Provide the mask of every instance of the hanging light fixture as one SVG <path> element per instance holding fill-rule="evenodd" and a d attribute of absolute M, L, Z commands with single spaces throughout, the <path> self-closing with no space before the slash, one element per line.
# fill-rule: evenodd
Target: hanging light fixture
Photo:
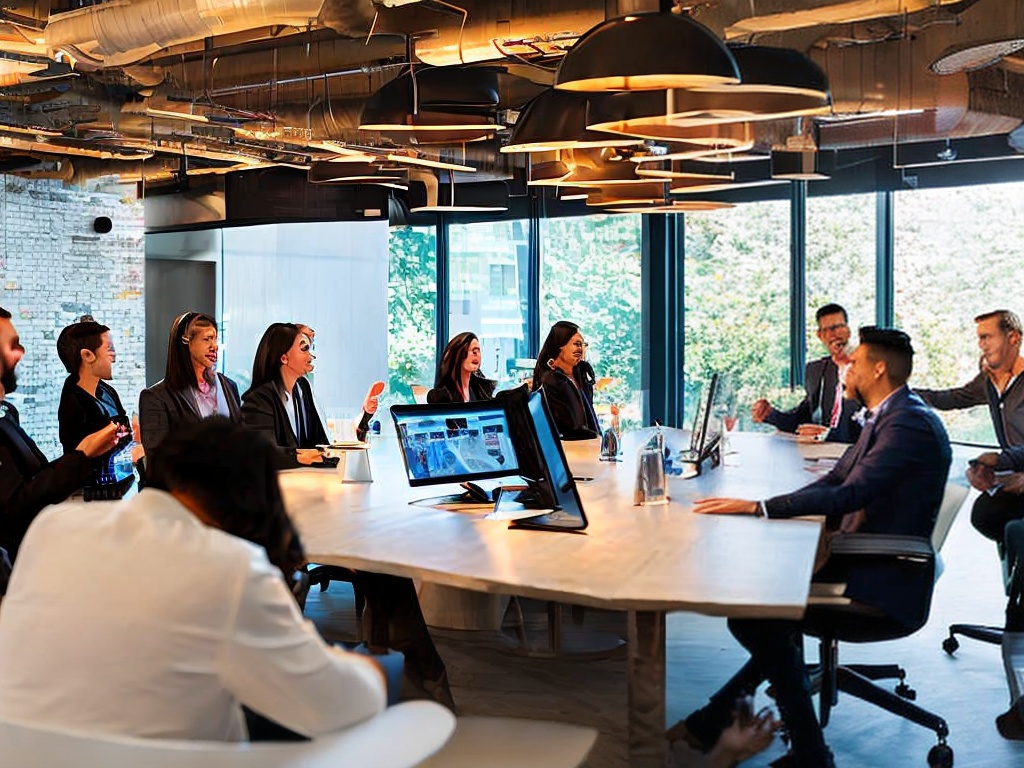
<path fill-rule="evenodd" d="M 411 213 L 478 212 L 502 212 L 508 210 L 510 198 L 507 184 L 502 181 L 475 182 L 456 185 L 453 174 L 448 173 L 446 183 L 418 184 L 410 189 L 409 209 Z"/>
<path fill-rule="evenodd" d="M 609 213 L 634 214 L 678 213 L 693 212 L 705 212 L 733 208 L 736 204 L 720 201 L 674 201 L 663 204 L 615 207 L 607 209 Z"/>
<path fill-rule="evenodd" d="M 604 207 L 616 205 L 660 205 L 666 202 L 665 185 L 657 183 L 648 183 L 644 185 L 612 186 L 590 188 L 586 200 L 587 207 Z"/>
<path fill-rule="evenodd" d="M 459 143 L 490 138 L 502 126 L 493 118 L 498 104 L 497 73 L 492 68 L 424 67 L 406 72 L 385 84 L 365 102 L 360 117 L 359 130 L 380 132 L 402 143 L 427 144 Z"/>
<path fill-rule="evenodd" d="M 754 147 L 754 136 L 750 125 L 745 122 L 712 122 L 699 125 L 676 125 L 663 121 L 667 108 L 671 111 L 671 101 L 667 102 L 667 94 L 673 92 L 659 91 L 614 94 L 592 104 L 589 127 L 593 130 L 683 144 L 677 151 L 691 151 L 703 149 L 709 151 L 746 151 Z"/>
<path fill-rule="evenodd" d="M 513 128 L 508 144 L 500 149 L 501 153 L 539 152 L 570 148 L 633 146 L 643 144 L 642 140 L 629 137 L 616 137 L 608 134 L 587 129 L 589 96 L 571 92 L 550 89 L 543 92 L 530 101 L 521 113 Z"/>
<path fill-rule="evenodd" d="M 626 16 L 607 21 L 592 28 L 575 43 L 560 63 L 555 78 L 555 88 L 576 91 L 656 90 L 672 88 L 689 88 L 741 81 L 735 60 L 723 42 L 710 30 L 687 16 L 675 14 L 652 13 Z"/>

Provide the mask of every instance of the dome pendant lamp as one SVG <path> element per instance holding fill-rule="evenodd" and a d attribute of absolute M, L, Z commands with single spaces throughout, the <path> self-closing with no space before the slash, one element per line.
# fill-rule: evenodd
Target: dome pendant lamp
<path fill-rule="evenodd" d="M 684 89 L 741 82 L 736 60 L 722 40 L 707 28 L 686 16 L 667 13 L 651 13 L 620 17 L 595 26 L 580 38 L 564 57 L 557 70 L 554 86 L 559 89 L 585 92 Z"/>

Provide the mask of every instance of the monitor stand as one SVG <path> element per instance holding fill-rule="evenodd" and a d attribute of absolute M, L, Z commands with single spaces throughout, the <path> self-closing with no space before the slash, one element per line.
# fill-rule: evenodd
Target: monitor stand
<path fill-rule="evenodd" d="M 465 507 L 468 511 L 471 507 L 475 510 L 493 506 L 493 502 L 483 500 L 467 491 L 465 492 L 428 497 L 411 501 L 409 505 L 432 507 L 446 509 Z"/>

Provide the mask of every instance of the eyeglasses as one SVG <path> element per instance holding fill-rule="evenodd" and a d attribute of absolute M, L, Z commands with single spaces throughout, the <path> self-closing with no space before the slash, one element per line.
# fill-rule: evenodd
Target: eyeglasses
<path fill-rule="evenodd" d="M 572 346 L 577 349 L 585 349 L 589 347 L 589 343 L 582 341 L 576 341 L 572 342 Z"/>
<path fill-rule="evenodd" d="M 836 323 L 831 325 L 822 327 L 820 325 L 818 331 L 822 333 L 827 333 L 847 328 L 849 324 L 845 323 Z"/>

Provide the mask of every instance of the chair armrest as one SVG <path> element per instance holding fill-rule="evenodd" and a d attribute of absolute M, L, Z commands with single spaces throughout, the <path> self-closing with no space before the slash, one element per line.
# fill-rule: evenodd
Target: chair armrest
<path fill-rule="evenodd" d="M 833 537 L 830 544 L 830 555 L 835 556 L 850 556 L 860 558 L 874 558 L 917 561 L 924 563 L 933 562 L 936 556 L 928 539 L 916 537 L 875 534 L 851 533 Z"/>

